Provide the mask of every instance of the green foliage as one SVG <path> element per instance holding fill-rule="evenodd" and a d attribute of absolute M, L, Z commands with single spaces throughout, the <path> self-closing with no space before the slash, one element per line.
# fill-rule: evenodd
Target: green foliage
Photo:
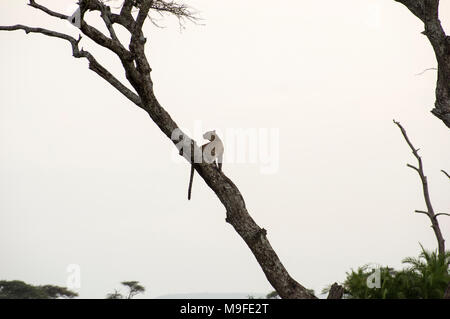
<path fill-rule="evenodd" d="M 48 299 L 69 298 L 73 298 L 79 295 L 78 294 L 69 290 L 65 287 L 53 286 L 54 285 L 35 286 L 27 284 L 25 282 L 16 280 L 12 281 L 0 281 L 0 299 Z"/>
<path fill-rule="evenodd" d="M 358 268 L 356 271 L 352 269 L 350 273 L 347 273 L 347 277 L 343 285 L 345 289 L 345 298 L 356 299 L 441 299 L 450 281 L 449 264 L 450 252 L 446 252 L 445 256 L 440 256 L 435 252 L 429 252 L 422 248 L 422 251 L 418 258 L 409 257 L 401 261 L 409 267 L 402 270 L 398 271 L 388 267 L 370 267 L 367 265 Z M 369 288 L 367 282 L 368 277 L 373 274 L 375 270 L 379 271 L 380 284 L 379 288 Z"/>
<path fill-rule="evenodd" d="M 43 286 L 36 287 L 44 292 L 45 292 L 50 299 L 69 298 L 74 298 L 74 297 L 78 296 L 78 294 L 67 289 L 68 288 L 50 285 L 45 285 Z"/>
<path fill-rule="evenodd" d="M 416 276 L 415 278 L 414 287 L 420 297 L 428 299 L 442 298 L 447 287 L 450 282 L 449 266 L 450 256 L 450 252 L 446 252 L 445 255 L 440 255 L 435 252 L 429 252 L 422 248 L 422 252 L 419 256 L 419 258 L 414 258 L 410 257 L 406 258 L 402 261 L 405 264 L 409 265 L 408 271 L 413 272 Z"/>

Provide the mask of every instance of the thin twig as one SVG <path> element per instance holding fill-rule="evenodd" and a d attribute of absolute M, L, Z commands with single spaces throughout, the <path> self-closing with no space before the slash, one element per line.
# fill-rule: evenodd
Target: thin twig
<path fill-rule="evenodd" d="M 430 216 L 430 214 L 428 212 L 419 210 L 415 210 L 415 213 L 420 213 L 424 214 L 428 216 Z"/>
<path fill-rule="evenodd" d="M 419 76 L 421 75 L 428 71 L 433 70 L 437 70 L 437 68 L 430 68 L 426 69 L 423 71 L 414 75 Z"/>
<path fill-rule="evenodd" d="M 441 172 L 443 172 L 450 180 L 450 176 L 445 170 L 441 170 Z"/>

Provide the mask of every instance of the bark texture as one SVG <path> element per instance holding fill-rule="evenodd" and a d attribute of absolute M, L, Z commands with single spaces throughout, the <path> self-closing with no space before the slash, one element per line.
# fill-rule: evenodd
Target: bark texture
<path fill-rule="evenodd" d="M 0 30 L 10 31 L 17 30 L 23 30 L 27 33 L 37 33 L 69 41 L 72 47 L 73 56 L 77 58 L 86 58 L 89 62 L 89 68 L 105 80 L 132 102 L 145 111 L 160 129 L 179 149 L 181 145 L 192 145 L 197 148 L 197 144 L 190 137 L 183 133 L 167 111 L 160 104 L 154 95 L 151 75 L 151 68 L 145 53 L 145 46 L 146 40 L 142 28 L 152 10 L 165 13 L 171 13 L 180 18 L 192 18 L 186 6 L 167 1 L 155 0 L 143 0 L 139 1 L 125 0 L 119 14 L 113 14 L 106 4 L 98 0 L 80 0 L 81 15 L 88 11 L 99 11 L 110 36 L 104 34 L 89 24 L 81 17 L 80 32 L 97 44 L 115 53 L 123 67 L 127 79 L 131 88 L 123 84 L 98 62 L 91 53 L 78 47 L 81 37 L 76 39 L 68 35 L 50 30 L 21 25 L 7 26 L 1 26 Z M 231 180 L 216 168 L 215 164 L 198 163 L 194 164 L 196 170 L 218 197 L 226 209 L 226 221 L 231 224 L 249 247 L 270 283 L 278 293 L 281 298 L 292 298 L 311 299 L 316 297 L 291 277 L 283 265 L 267 239 L 266 230 L 258 226 L 249 214 L 242 196 L 239 190 Z M 114 24 L 119 24 L 131 33 L 131 39 L 128 49 L 121 43 L 115 34 Z M 68 19 L 68 16 L 55 12 L 31 0 L 28 5 L 58 19 Z M 182 153 L 189 162 L 193 161 L 190 154 Z"/>
<path fill-rule="evenodd" d="M 327 299 L 342 299 L 344 294 L 344 288 L 340 285 L 336 283 L 335 283 L 331 286 Z"/>
<path fill-rule="evenodd" d="M 438 66 L 438 75 L 436 87 L 436 97 L 435 106 L 431 111 L 435 116 L 442 120 L 445 125 L 450 128 L 450 36 L 446 35 L 439 19 L 439 0 L 394 0 L 403 4 L 416 16 L 424 23 L 425 29 L 423 33 L 428 39 L 434 50 Z"/>

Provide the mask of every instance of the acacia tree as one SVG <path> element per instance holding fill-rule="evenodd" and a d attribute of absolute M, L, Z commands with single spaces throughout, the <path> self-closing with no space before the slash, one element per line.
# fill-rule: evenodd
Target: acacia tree
<path fill-rule="evenodd" d="M 99 0 L 79 0 L 79 16 L 70 17 L 50 9 L 31 0 L 29 6 L 42 11 L 55 18 L 66 20 L 70 18 L 70 22 L 76 24 L 81 33 L 78 39 L 66 34 L 47 29 L 22 25 L 0 26 L 0 30 L 10 31 L 23 30 L 27 33 L 36 33 L 70 42 L 74 58 L 84 58 L 88 60 L 90 69 L 119 91 L 131 102 L 146 112 L 161 131 L 165 135 L 179 148 L 187 147 L 187 151 L 179 153 L 193 164 L 195 169 L 217 196 L 226 209 L 226 222 L 230 223 L 252 251 L 268 280 L 277 292 L 281 298 L 317 298 L 291 277 L 283 265 L 266 237 L 266 230 L 258 226 L 248 212 L 244 199 L 236 185 L 222 172 L 218 170 L 214 164 L 194 161 L 194 154 L 202 153 L 196 142 L 183 132 L 179 128 L 165 108 L 161 106 L 154 94 L 151 73 L 152 69 L 145 53 L 146 38 L 143 31 L 144 24 L 154 11 L 161 14 L 171 14 L 182 20 L 196 18 L 188 6 L 171 1 L 155 0 L 124 0 L 121 5 L 119 13 L 113 13 L 107 3 Z M 98 45 L 114 53 L 120 62 L 129 84 L 122 83 L 98 61 L 90 52 L 78 47 L 82 38 L 81 34 L 92 40 Z M 108 31 L 107 35 L 85 21 L 84 16 L 87 11 L 98 11 Z M 116 24 L 124 27 L 129 33 L 131 39 L 127 48 L 118 38 L 115 31 Z"/>
<path fill-rule="evenodd" d="M 450 128 L 450 36 L 446 35 L 439 19 L 439 0 L 394 0 L 403 4 L 416 16 L 424 23 L 425 30 L 422 32 L 428 39 L 434 50 L 437 61 L 437 67 L 438 75 L 436 89 L 436 95 L 435 108 L 431 110 L 434 115 L 443 121 L 446 126 Z"/>
<path fill-rule="evenodd" d="M 74 298 L 78 296 L 78 294 L 64 287 L 57 286 L 53 285 L 48 285 L 36 286 L 28 284 L 22 281 L 16 280 L 9 281 L 2 280 L 0 282 L 0 299 L 58 299 L 65 298 L 69 299 Z"/>
<path fill-rule="evenodd" d="M 145 287 L 141 285 L 140 285 L 138 281 L 124 281 L 120 283 L 126 287 L 127 287 L 128 291 L 128 295 L 122 295 L 120 292 L 116 290 L 112 293 L 107 294 L 106 299 L 131 299 L 138 294 L 146 292 L 145 291 Z"/>

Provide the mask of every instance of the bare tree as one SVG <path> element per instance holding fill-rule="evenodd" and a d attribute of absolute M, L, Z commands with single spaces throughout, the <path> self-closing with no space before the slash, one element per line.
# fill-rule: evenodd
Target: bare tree
<path fill-rule="evenodd" d="M 422 33 L 427 37 L 433 48 L 437 61 L 438 69 L 438 76 L 436 88 L 436 96 L 435 107 L 431 112 L 437 117 L 443 121 L 446 126 L 450 128 L 450 36 L 446 35 L 439 19 L 439 0 L 394 0 L 403 4 L 416 16 L 424 23 L 425 29 Z"/>
<path fill-rule="evenodd" d="M 0 26 L 0 30 L 12 31 L 17 30 L 23 30 L 27 33 L 37 33 L 68 41 L 72 48 L 74 58 L 86 58 L 89 62 L 89 68 L 124 95 L 127 99 L 145 111 L 165 135 L 179 148 L 184 145 L 191 145 L 197 152 L 199 149 L 195 141 L 181 131 L 166 109 L 162 107 L 155 96 L 151 76 L 151 67 L 145 53 L 146 39 L 143 30 L 143 25 L 152 12 L 163 14 L 171 14 L 182 20 L 195 18 L 192 12 L 187 6 L 171 1 L 155 0 L 124 0 L 120 8 L 120 14 L 113 13 L 107 4 L 98 0 L 79 0 L 80 16 L 78 27 L 82 34 L 92 40 L 98 45 L 113 52 L 120 61 L 131 89 L 121 82 L 110 72 L 98 62 L 90 52 L 79 48 L 80 37 L 76 39 L 66 34 L 42 28 L 22 25 Z M 248 246 L 254 255 L 270 283 L 282 298 L 317 298 L 291 277 L 272 248 L 266 236 L 266 230 L 258 226 L 248 212 L 243 198 L 239 190 L 231 180 L 213 164 L 195 162 L 193 167 L 215 193 L 226 209 L 226 222 L 230 223 Z M 88 11 L 99 11 L 109 34 L 104 34 L 84 20 L 84 14 Z M 117 37 L 114 29 L 115 25 L 120 25 L 128 31 L 132 38 L 128 47 L 124 46 Z M 31 0 L 28 4 L 34 8 L 40 10 L 53 17 L 66 20 L 68 16 L 51 10 Z M 179 152 L 190 162 L 194 162 L 192 152 Z"/>
<path fill-rule="evenodd" d="M 450 216 L 450 214 L 444 213 L 435 213 L 434 209 L 431 202 L 428 186 L 428 182 L 427 178 L 424 173 L 422 160 L 418 153 L 419 149 L 416 149 L 411 142 L 408 137 L 406 131 L 400 123 L 394 120 L 394 123 L 399 127 L 404 138 L 418 162 L 418 167 L 407 163 L 407 166 L 415 170 L 418 174 L 421 180 L 422 184 L 423 193 L 427 209 L 426 211 L 416 210 L 414 212 L 424 214 L 430 219 L 434 233 L 438 243 L 438 249 L 439 255 L 444 256 L 445 254 L 445 241 L 442 234 L 437 217 L 442 215 L 446 215 Z"/>

